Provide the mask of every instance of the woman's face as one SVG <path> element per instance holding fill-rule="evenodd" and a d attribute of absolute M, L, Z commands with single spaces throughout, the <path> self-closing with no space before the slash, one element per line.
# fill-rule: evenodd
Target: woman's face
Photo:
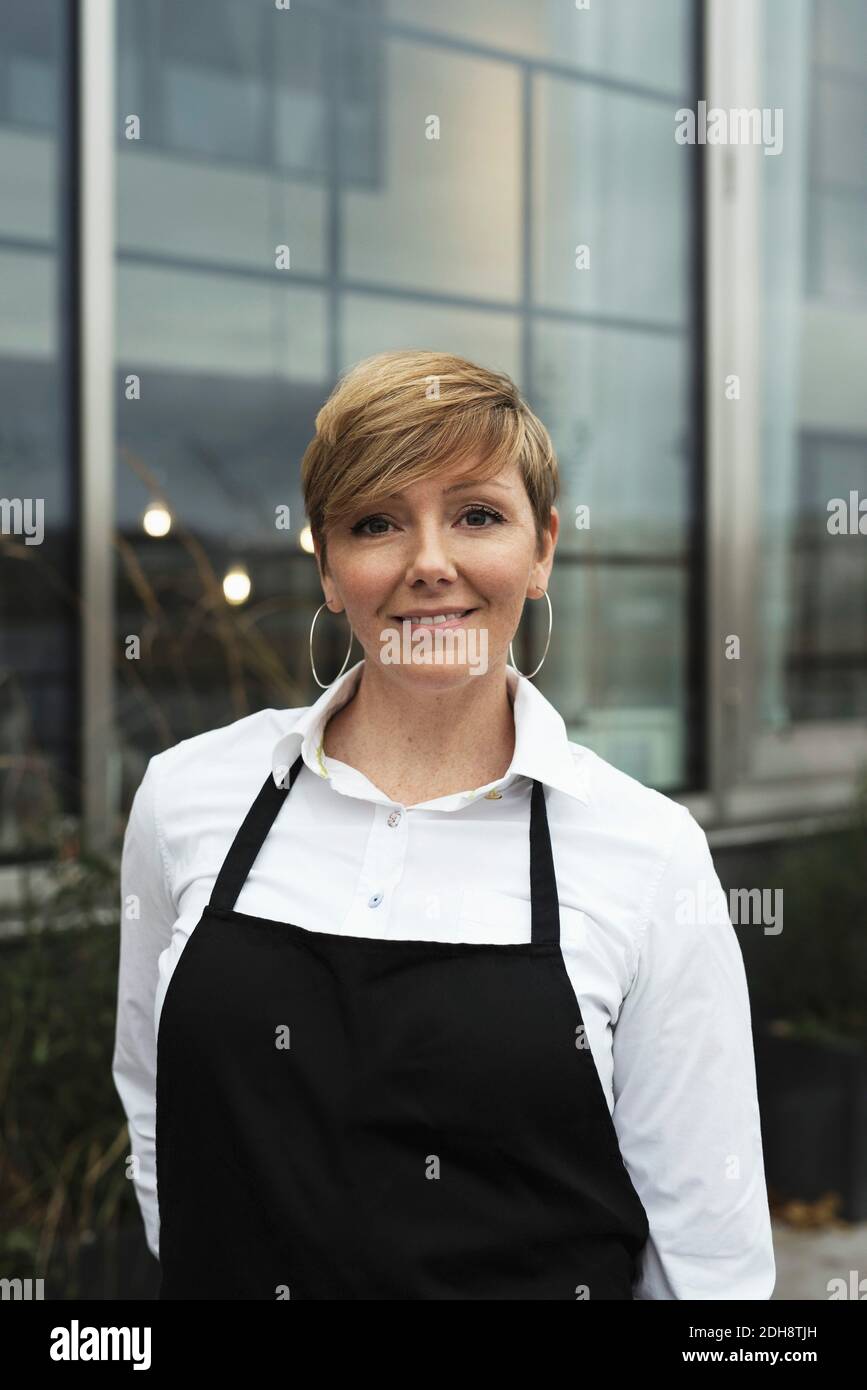
<path fill-rule="evenodd" d="M 348 519 L 327 531 L 328 574 L 320 573 L 328 606 L 335 613 L 344 609 L 368 661 L 401 680 L 424 681 L 427 687 L 447 688 L 466 679 L 475 665 L 475 674 L 503 667 L 527 597 L 536 598 L 547 588 L 559 526 L 557 511 L 552 507 L 551 527 L 538 554 L 534 515 L 517 463 L 484 482 L 468 480 L 465 465 L 415 482 L 374 507 L 361 505 Z M 409 619 L 447 615 L 448 624 L 418 624 Z M 426 647 L 427 660 L 418 655 Z"/>

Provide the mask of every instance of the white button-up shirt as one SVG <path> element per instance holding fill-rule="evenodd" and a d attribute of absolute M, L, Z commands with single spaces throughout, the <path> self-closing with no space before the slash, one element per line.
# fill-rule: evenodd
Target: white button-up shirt
<path fill-rule="evenodd" d="M 533 684 L 507 667 L 517 738 L 507 774 L 487 785 L 408 806 L 393 801 L 361 772 L 323 753 L 324 724 L 353 693 L 364 662 L 358 662 L 306 709 L 265 709 L 153 755 L 133 801 L 123 847 L 119 984 L 113 1076 L 128 1118 L 135 1186 L 151 1251 L 159 1256 L 159 1222 L 155 1176 L 156 1035 L 164 996 L 175 965 L 200 918 L 232 841 L 270 768 L 278 784 L 300 753 L 304 763 L 237 898 L 237 911 L 314 930 L 377 938 L 502 943 L 530 941 L 529 820 L 531 779 L 544 783 L 560 907 L 561 947 L 626 1167 L 648 1217 L 649 1231 L 634 1296 L 641 1299 L 770 1299 L 776 1274 L 764 1172 L 748 994 L 742 957 L 704 832 L 687 809 L 568 739 L 563 719 Z"/>

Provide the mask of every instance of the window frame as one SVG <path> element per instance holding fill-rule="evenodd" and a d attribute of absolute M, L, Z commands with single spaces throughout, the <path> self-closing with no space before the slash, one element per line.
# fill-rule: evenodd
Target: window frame
<path fill-rule="evenodd" d="M 706 653 L 708 693 L 710 779 L 707 795 L 680 798 L 706 826 L 739 831 L 739 838 L 762 838 L 771 821 L 795 834 L 818 814 L 845 812 L 855 789 L 857 762 L 867 761 L 867 730 L 846 719 L 795 725 L 777 732 L 759 729 L 756 718 L 758 617 L 755 593 L 759 573 L 762 399 L 760 346 L 761 318 L 761 147 L 746 145 L 705 145 L 706 360 L 708 524 Z M 738 108 L 760 106 L 762 19 L 754 0 L 705 0 L 707 107 Z M 735 370 L 746 385 L 734 410 L 722 391 L 725 376 Z M 740 635 L 740 661 L 726 661 L 723 642 L 729 632 Z"/>

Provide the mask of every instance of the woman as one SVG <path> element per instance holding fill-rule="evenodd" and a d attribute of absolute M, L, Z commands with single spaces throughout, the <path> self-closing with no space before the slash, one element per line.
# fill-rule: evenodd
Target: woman
<path fill-rule="evenodd" d="M 358 364 L 322 407 L 301 470 L 326 608 L 349 619 L 349 646 L 339 678 L 325 685 L 316 703 L 302 710 L 264 710 L 152 757 L 134 801 L 124 847 L 122 897 L 140 912 L 123 930 L 114 1077 L 129 1117 L 138 1193 L 166 1299 L 769 1299 L 774 1280 L 746 984 L 739 946 L 725 909 L 706 920 L 682 904 L 723 897 L 704 834 L 687 810 L 569 740 L 560 714 L 506 659 L 527 598 L 546 599 L 558 533 L 556 461 L 549 436 L 508 378 L 441 352 L 391 352 Z M 347 671 L 353 633 L 365 656 Z"/>

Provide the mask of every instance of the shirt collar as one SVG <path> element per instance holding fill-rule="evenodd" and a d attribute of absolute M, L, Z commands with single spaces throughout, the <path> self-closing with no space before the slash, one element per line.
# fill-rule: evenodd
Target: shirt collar
<path fill-rule="evenodd" d="M 504 776 L 476 791 L 482 795 L 522 775 L 572 796 L 587 805 L 591 804 L 585 756 L 576 757 L 561 715 L 531 682 L 507 664 L 506 677 L 512 698 L 516 737 L 512 760 Z M 287 713 L 288 726 L 272 750 L 272 774 L 278 787 L 300 753 L 307 767 L 321 777 L 329 779 L 322 745 L 326 722 L 355 694 L 364 661 L 363 657 L 323 692 L 313 705 Z M 440 798 L 436 802 L 464 802 L 475 797 L 475 792 L 468 796 Z"/>

